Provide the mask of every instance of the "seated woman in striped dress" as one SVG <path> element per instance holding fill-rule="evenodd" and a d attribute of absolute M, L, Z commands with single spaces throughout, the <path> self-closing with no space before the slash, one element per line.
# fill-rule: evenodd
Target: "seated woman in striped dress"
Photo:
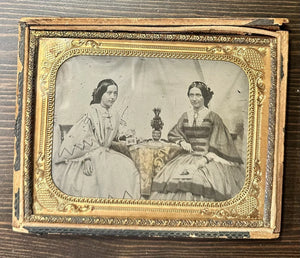
<path fill-rule="evenodd" d="M 164 200 L 209 201 L 223 201 L 234 197 L 241 189 L 244 183 L 245 176 L 245 172 L 241 165 L 243 163 L 238 153 L 231 136 L 228 130 L 219 116 L 208 108 L 208 104 L 214 93 L 202 82 L 196 81 L 189 86 L 187 94 L 193 109 L 184 113 L 176 124 L 171 130 L 168 135 L 169 141 L 179 144 L 183 148 L 184 152 L 166 164 L 158 174 L 153 178 L 152 191 L 149 199 Z"/>

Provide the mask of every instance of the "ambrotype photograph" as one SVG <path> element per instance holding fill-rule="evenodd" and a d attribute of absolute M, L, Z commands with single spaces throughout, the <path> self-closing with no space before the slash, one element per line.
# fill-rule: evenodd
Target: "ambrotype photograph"
<path fill-rule="evenodd" d="M 245 182 L 246 170 L 248 115 L 249 85 L 248 77 L 240 67 L 232 62 L 211 60 L 112 56 L 106 55 L 89 56 L 79 55 L 66 60 L 58 69 L 55 85 L 55 104 L 53 130 L 52 175 L 53 181 L 59 190 L 70 196 L 82 197 L 128 199 L 192 201 L 218 202 L 231 199 L 240 192 Z"/>
<path fill-rule="evenodd" d="M 275 238 L 279 236 L 282 186 L 283 143 L 287 65 L 287 31 L 277 30 L 276 24 L 282 24 L 285 20 L 270 20 L 275 27 L 272 31 L 249 27 L 249 20 L 165 19 L 161 20 L 143 19 L 80 19 L 75 21 L 66 19 L 33 19 L 27 18 L 20 27 L 20 60 L 18 80 L 16 123 L 16 146 L 15 157 L 13 229 L 22 232 L 75 233 L 109 235 L 250 238 Z"/>

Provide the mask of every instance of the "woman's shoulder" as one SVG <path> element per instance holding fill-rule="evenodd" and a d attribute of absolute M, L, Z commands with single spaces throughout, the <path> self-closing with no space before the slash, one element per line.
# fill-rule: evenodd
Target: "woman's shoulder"
<path fill-rule="evenodd" d="M 187 117 L 188 115 L 188 111 L 184 111 L 186 112 L 182 113 L 181 117 Z"/>
<path fill-rule="evenodd" d="M 188 111 L 187 111 L 183 113 L 182 114 L 179 119 L 179 121 L 182 121 L 188 119 Z"/>
<path fill-rule="evenodd" d="M 220 116 L 215 112 L 211 110 L 209 110 L 208 115 L 208 117 L 212 119 L 213 120 L 222 120 Z"/>

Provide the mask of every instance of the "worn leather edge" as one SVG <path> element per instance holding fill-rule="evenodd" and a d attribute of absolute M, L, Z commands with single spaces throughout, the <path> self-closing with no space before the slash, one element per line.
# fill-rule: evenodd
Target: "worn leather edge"
<path fill-rule="evenodd" d="M 270 26 L 281 26 L 288 23 L 290 21 L 286 18 L 267 18 L 261 17 L 257 18 L 253 17 L 241 18 L 219 18 L 215 17 L 207 18 L 75 18 L 77 19 L 65 17 L 67 18 L 35 17 L 25 17 L 20 20 L 25 22 L 29 25 L 63 25 L 68 26 L 77 25 L 82 26 L 95 24 L 100 25 L 108 25 L 121 26 L 119 25 L 138 26 L 189 26 L 214 25 L 247 26 L 263 26 L 261 27 Z"/>
<path fill-rule="evenodd" d="M 280 42 L 278 46 L 280 49 L 280 64 L 278 67 L 278 72 L 279 80 L 278 84 L 279 90 L 278 88 L 279 95 L 278 99 L 277 120 L 277 126 L 276 130 L 277 132 L 276 139 L 277 147 L 275 160 L 277 165 L 277 171 L 275 171 L 276 175 L 274 178 L 274 184 L 276 184 L 275 195 L 276 205 L 276 209 L 275 226 L 274 233 L 279 233 L 281 229 L 282 203 L 283 184 L 284 162 L 284 146 L 285 132 L 286 112 L 287 90 L 288 63 L 288 53 L 289 33 L 286 31 L 280 31 Z"/>
<path fill-rule="evenodd" d="M 25 53 L 26 23 L 20 21 L 19 26 L 18 51 L 18 67 L 16 91 L 16 110 L 15 123 L 14 134 L 15 138 L 14 167 L 13 165 L 14 171 L 13 204 L 12 223 L 13 227 L 20 227 L 21 207 L 20 208 L 21 202 L 21 192 L 20 188 L 21 184 L 20 179 L 21 181 L 20 175 L 21 171 L 21 150 L 22 142 L 21 144 L 22 132 L 22 126 L 23 104 L 23 95 L 24 73 Z"/>
<path fill-rule="evenodd" d="M 149 230 L 124 230 L 102 229 L 95 229 L 87 228 L 89 229 L 68 228 L 52 227 L 54 228 L 40 227 L 24 227 L 29 233 L 40 234 L 70 234 L 74 235 L 79 234 L 89 235 L 110 236 L 119 236 L 150 237 L 166 237 L 199 238 L 215 238 L 238 239 L 249 239 L 250 235 L 249 232 L 239 232 L 221 231 L 217 232 L 197 231 L 171 231 Z"/>

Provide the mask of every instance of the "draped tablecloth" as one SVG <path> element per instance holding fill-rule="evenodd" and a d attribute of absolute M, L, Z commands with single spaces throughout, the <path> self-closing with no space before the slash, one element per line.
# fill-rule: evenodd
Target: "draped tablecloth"
<path fill-rule="evenodd" d="M 163 166 L 169 161 L 178 155 L 183 150 L 177 144 L 160 141 L 147 141 L 132 146 L 126 147 L 125 143 L 119 142 L 113 142 L 111 148 L 124 154 L 131 158 L 134 162 L 137 168 L 140 173 L 141 180 L 141 194 L 145 197 L 149 196 L 151 192 L 152 179 Z"/>

